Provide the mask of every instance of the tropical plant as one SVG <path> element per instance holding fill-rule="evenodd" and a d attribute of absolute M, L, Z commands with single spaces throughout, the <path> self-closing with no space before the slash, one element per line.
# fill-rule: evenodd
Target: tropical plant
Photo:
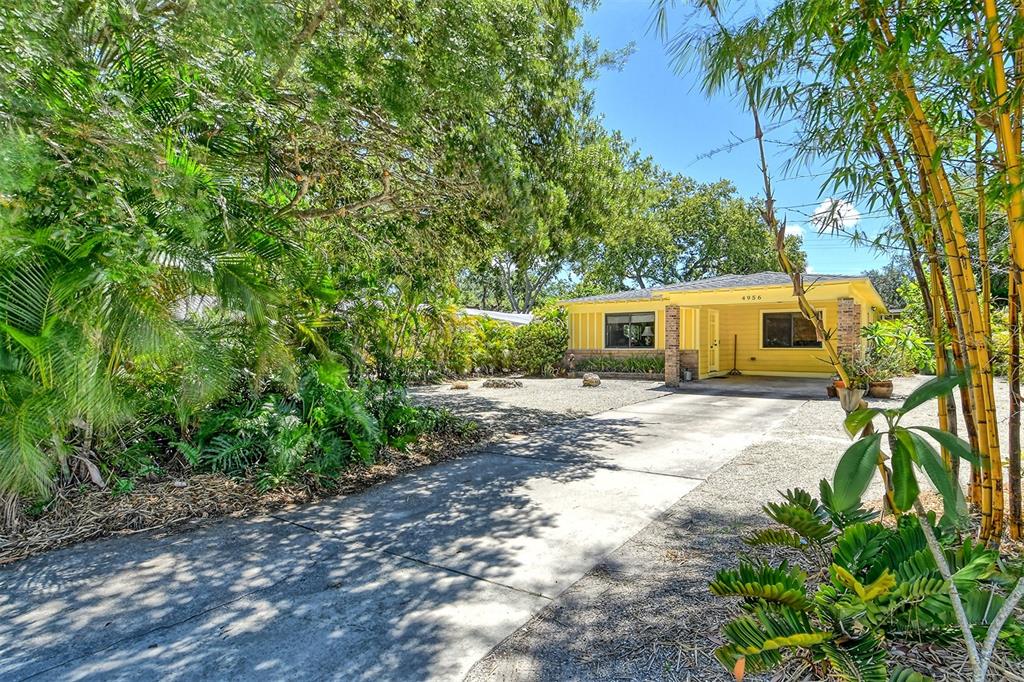
<path fill-rule="evenodd" d="M 858 505 L 843 507 L 826 480 L 821 482 L 821 501 L 800 489 L 784 492 L 784 502 L 766 504 L 765 513 L 783 527 L 758 530 L 746 538 L 748 545 L 789 548 L 803 551 L 817 566 L 827 568 L 820 583 L 786 560 L 774 565 L 753 559 L 742 559 L 737 569 L 719 571 L 709 588 L 716 596 L 739 598 L 744 614 L 722 628 L 728 643 L 716 650 L 716 658 L 730 671 L 760 672 L 779 667 L 787 657 L 804 657 L 822 677 L 862 681 L 900 679 L 927 679 L 891 662 L 886 647 L 894 641 L 939 643 L 955 641 L 960 631 L 948 586 L 956 584 L 973 634 L 984 638 L 996 626 L 1001 644 L 1015 657 L 1024 657 L 1024 627 L 1014 619 L 992 626 L 1005 598 L 999 593 L 1011 577 L 1000 570 L 998 552 L 935 530 L 952 575 L 946 579 L 931 554 L 922 524 L 933 524 L 933 518 L 903 516 L 895 528 L 870 520 L 874 515 Z"/>
<path fill-rule="evenodd" d="M 885 380 L 897 376 L 906 376 L 917 370 L 934 371 L 934 355 L 927 338 L 922 336 L 910 325 L 898 320 L 879 320 L 861 329 L 861 336 L 868 341 L 869 347 L 866 360 L 874 370 L 873 380 Z"/>
<path fill-rule="evenodd" d="M 535 312 L 533 321 L 516 329 L 512 349 L 513 365 L 528 373 L 544 376 L 551 376 L 561 364 L 567 351 L 569 337 L 565 310 L 555 305 Z"/>
<path fill-rule="evenodd" d="M 943 579 L 948 582 L 949 598 L 964 640 L 975 681 L 984 680 L 1002 626 L 1024 596 L 1024 577 L 1019 579 L 992 618 L 992 625 L 979 648 L 967 608 L 971 600 L 962 596 L 954 576 L 955 564 L 948 560 L 919 497 L 918 469 L 922 470 L 940 495 L 943 503 L 942 526 L 952 528 L 961 527 L 967 515 L 966 501 L 951 465 L 952 458 L 962 458 L 976 464 L 976 456 L 969 444 L 941 429 L 921 426 L 904 427 L 901 422 L 908 413 L 934 399 L 944 396 L 964 382 L 963 376 L 950 375 L 937 377 L 923 384 L 910 394 L 898 409 L 864 408 L 850 412 L 844 425 L 851 437 L 857 438 L 840 459 L 835 472 L 833 502 L 841 508 L 857 505 L 877 471 L 883 481 L 887 506 L 898 516 L 911 510 L 915 512 L 929 551 Z M 871 421 L 880 416 L 886 421 L 887 431 L 876 432 Z M 941 446 L 942 456 L 922 434 L 929 436 Z M 981 468 L 996 465 L 982 455 Z M 989 500 L 989 505 L 982 507 L 982 514 L 998 505 Z M 882 449 L 883 437 L 889 448 L 888 457 Z"/>
<path fill-rule="evenodd" d="M 590 111 L 587 81 L 605 61 L 592 41 L 579 41 L 580 11 L 570 2 L 535 3 L 531 0 L 321 1 L 286 7 L 273 0 L 212 0 L 196 3 L 113 0 L 96 3 L 12 0 L 0 7 L 0 290 L 0 505 L 7 523 L 28 500 L 44 499 L 62 482 L 111 480 L 168 464 L 170 443 L 185 442 L 198 467 L 236 470 L 273 461 L 271 479 L 286 481 L 294 463 L 324 457 L 333 462 L 369 459 L 376 441 L 370 425 L 404 439 L 415 421 L 392 388 L 412 370 L 430 374 L 419 349 L 450 313 L 456 273 L 491 259 L 497 249 L 571 242 L 572 232 L 600 233 L 607 192 L 600 182 L 622 159 Z M 507 368 L 502 341 L 454 350 L 461 372 L 482 363 Z M 346 383 L 309 373 L 320 361 L 348 366 Z M 331 445 L 327 434 L 339 435 L 345 447 Z"/>
<path fill-rule="evenodd" d="M 309 368 L 300 379 L 296 392 L 290 395 L 264 394 L 240 401 L 214 405 L 199 416 L 196 431 L 173 444 L 196 469 L 238 475 L 253 475 L 262 489 L 309 480 L 325 487 L 352 463 L 371 464 L 383 448 L 404 449 L 426 431 L 444 427 L 446 418 L 431 410 L 411 406 L 403 387 L 372 380 L 352 387 L 348 370 L 342 364 L 322 361 Z"/>
<path fill-rule="evenodd" d="M 1018 330 L 1024 291 L 1019 279 L 1024 262 L 1024 185 L 1021 166 L 1024 117 L 1015 94 L 1024 82 L 1023 56 L 1018 47 L 1024 16 L 1015 3 L 999 0 L 976 3 L 838 3 L 833 0 L 783 0 L 764 13 L 711 0 L 696 3 L 709 21 L 702 30 L 691 20 L 670 45 L 680 60 L 695 55 L 703 67 L 703 83 L 709 95 L 732 89 L 751 114 L 765 188 L 765 221 L 781 242 L 783 221 L 777 217 L 764 135 L 777 124 L 788 131 L 789 164 L 822 168 L 821 188 L 837 207 L 853 201 L 883 211 L 890 227 L 872 235 L 851 227 L 835 213 L 817 222 L 819 230 L 888 252 L 906 254 L 921 301 L 918 332 L 931 338 L 937 375 L 951 371 L 968 376 L 957 402 L 941 399 L 934 404 L 941 426 L 954 429 L 961 411 L 970 445 L 993 465 L 973 471 L 972 501 L 985 509 L 981 532 L 986 541 L 997 541 L 1006 529 L 1013 538 L 1023 537 L 1020 450 L 1019 352 L 1007 352 L 1006 361 L 1011 405 L 1008 449 L 1000 443 L 993 376 L 999 358 L 992 353 L 994 298 L 1005 289 L 1010 329 Z M 659 21 L 664 28 L 671 1 L 659 0 Z M 1008 347 L 1019 349 L 1019 334 L 1013 332 Z M 1003 454 L 1012 473 L 1004 484 Z"/>

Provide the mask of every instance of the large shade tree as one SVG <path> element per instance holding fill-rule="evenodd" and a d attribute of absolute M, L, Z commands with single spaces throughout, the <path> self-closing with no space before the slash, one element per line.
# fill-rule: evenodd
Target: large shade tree
<path fill-rule="evenodd" d="M 177 409 L 181 419 L 241 381 L 258 384 L 271 374 L 285 381 L 292 366 L 332 351 L 329 340 L 352 301 L 372 301 L 411 288 L 443 292 L 453 273 L 485 252 L 497 235 L 513 244 L 533 216 L 559 202 L 537 154 L 575 129 L 582 88 L 564 77 L 587 72 L 574 37 L 580 21 L 575 3 L 525 0 L 314 0 L 287 4 L 271 0 L 103 0 L 79 2 L 13 0 L 0 7 L 0 387 L 0 493 L 10 509 L 16 496 L 45 496 L 56 476 L 95 476 L 95 433 L 143 416 L 148 407 L 127 390 L 145 363 L 184 368 Z M 534 140 L 533 131 L 549 131 L 552 137 Z"/>
<path fill-rule="evenodd" d="M 626 203 L 625 214 L 602 239 L 594 242 L 576 267 L 584 279 L 607 291 L 663 285 L 728 274 L 747 274 L 778 269 L 773 236 L 762 226 L 757 204 L 738 195 L 734 186 L 726 180 L 704 184 L 687 177 L 662 171 L 646 159 L 635 163 L 630 177 L 633 186 Z M 788 235 L 786 249 L 801 271 L 806 261 L 801 236 Z"/>

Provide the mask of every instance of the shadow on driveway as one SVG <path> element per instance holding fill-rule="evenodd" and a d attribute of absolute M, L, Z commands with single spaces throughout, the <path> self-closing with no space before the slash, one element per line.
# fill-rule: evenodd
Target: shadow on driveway
<path fill-rule="evenodd" d="M 791 400 L 827 400 L 826 387 L 830 380 L 823 378 L 778 377 L 741 375 L 739 376 L 724 376 L 683 383 L 677 390 L 682 393 L 740 397 L 761 397 Z"/>
<path fill-rule="evenodd" d="M 626 442 L 639 425 L 629 420 L 603 420 L 600 431 L 575 430 L 570 439 L 544 438 L 521 444 L 520 457 L 482 453 L 411 473 L 368 491 L 267 517 L 226 521 L 185 534 L 147 534 L 79 545 L 0 569 L 0 677 L 93 678 L 410 679 L 459 677 L 492 646 L 680 495 L 670 479 L 652 486 L 643 473 L 631 479 L 566 453 L 587 449 L 609 439 Z"/>

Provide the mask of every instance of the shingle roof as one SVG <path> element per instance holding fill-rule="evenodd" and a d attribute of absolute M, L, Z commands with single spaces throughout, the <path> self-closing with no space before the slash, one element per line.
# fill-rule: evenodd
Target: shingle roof
<path fill-rule="evenodd" d="M 565 300 L 563 303 L 572 303 L 641 300 L 649 300 L 665 293 L 684 291 L 695 291 L 766 286 L 787 286 L 792 283 L 788 274 L 779 272 L 761 272 L 747 275 L 727 275 L 658 287 L 632 290 Z M 810 286 L 818 282 L 838 281 L 864 279 L 863 275 L 833 275 L 815 274 L 804 274 L 805 285 Z"/>

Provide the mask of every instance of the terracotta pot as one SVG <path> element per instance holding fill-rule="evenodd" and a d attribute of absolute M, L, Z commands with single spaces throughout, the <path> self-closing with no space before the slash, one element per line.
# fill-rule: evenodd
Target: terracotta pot
<path fill-rule="evenodd" d="M 893 385 L 892 381 L 876 381 L 871 383 L 870 381 L 868 395 L 874 398 L 885 399 L 891 398 L 893 391 Z"/>
<path fill-rule="evenodd" d="M 845 388 L 845 383 L 843 380 L 839 379 L 834 379 L 833 384 L 834 388 L 838 389 Z"/>

